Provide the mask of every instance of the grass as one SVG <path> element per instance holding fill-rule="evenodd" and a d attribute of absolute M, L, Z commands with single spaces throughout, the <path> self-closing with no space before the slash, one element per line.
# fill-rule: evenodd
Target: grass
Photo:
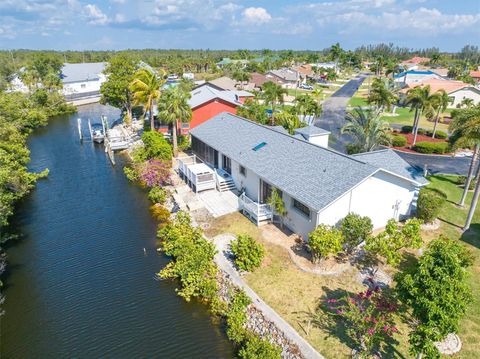
<path fill-rule="evenodd" d="M 325 315 L 318 307 L 325 297 L 346 293 L 356 292 L 364 288 L 357 282 L 354 270 L 335 276 L 322 276 L 301 271 L 295 266 L 284 248 L 264 241 L 258 228 L 240 213 L 236 213 L 213 220 L 206 232 L 210 236 L 228 232 L 236 234 L 245 232 L 263 243 L 266 249 L 266 256 L 261 267 L 244 277 L 247 283 L 273 308 L 286 320 L 326 358 L 349 358 L 351 352 L 350 343 L 341 326 L 330 326 Z M 475 259 L 474 264 L 469 270 L 471 274 L 469 282 L 473 291 L 474 300 L 469 307 L 466 316 L 461 322 L 459 334 L 463 344 L 461 352 L 452 358 L 476 359 L 480 350 L 480 281 L 476 280 L 480 275 L 480 207 L 476 212 L 473 220 L 474 224 L 469 232 L 462 234 L 460 229 L 465 221 L 467 210 L 458 208 L 455 204 L 460 198 L 463 190 L 455 184 L 456 176 L 437 175 L 429 178 L 431 187 L 439 189 L 446 193 L 448 201 L 442 210 L 440 217 L 442 224 L 440 229 L 423 233 L 425 240 L 429 241 L 441 235 L 457 240 L 461 240 L 472 253 Z M 395 336 L 397 343 L 389 347 L 390 351 L 384 357 L 408 358 L 408 326 L 399 320 L 400 334 Z M 467 200 L 468 205 L 471 200 L 472 194 L 470 193 Z"/>
<path fill-rule="evenodd" d="M 366 99 L 366 98 L 358 96 L 355 96 L 351 97 L 348 103 L 349 106 L 356 107 L 361 106 L 359 107 L 367 106 L 369 105 Z"/>
<path fill-rule="evenodd" d="M 400 108 L 396 108 L 395 112 L 399 116 L 382 116 L 382 119 L 392 124 L 405 125 L 413 125 L 414 112 L 409 112 L 411 111 L 407 108 L 398 107 Z M 428 130 L 428 129 L 432 130 L 434 126 L 434 123 L 426 120 L 425 116 L 421 116 L 420 121 L 420 127 Z M 448 124 L 439 123 L 437 129 L 444 131 L 448 131 Z M 446 116 L 449 113 L 445 113 Z"/>

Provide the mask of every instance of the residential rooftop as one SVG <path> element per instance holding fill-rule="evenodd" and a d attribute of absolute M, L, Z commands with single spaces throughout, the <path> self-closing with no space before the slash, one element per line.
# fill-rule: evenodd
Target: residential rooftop
<path fill-rule="evenodd" d="M 243 104 L 240 101 L 240 97 L 246 97 L 253 96 L 252 94 L 246 91 L 241 90 L 229 91 L 222 91 L 215 88 L 211 86 L 207 83 L 191 91 L 191 97 L 188 102 L 192 109 L 217 98 L 229 103 L 239 106 Z"/>
<path fill-rule="evenodd" d="M 94 81 L 99 79 L 101 74 L 104 70 L 106 66 L 107 62 L 100 62 L 96 63 L 78 63 L 74 64 L 70 63 L 65 63 L 61 70 L 61 77 L 63 83 L 68 83 L 88 81 Z"/>

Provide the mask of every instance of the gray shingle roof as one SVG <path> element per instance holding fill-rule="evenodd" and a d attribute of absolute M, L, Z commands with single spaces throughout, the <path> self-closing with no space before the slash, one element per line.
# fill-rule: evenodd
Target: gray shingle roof
<path fill-rule="evenodd" d="M 381 150 L 353 155 L 353 157 L 370 164 L 408 179 L 416 182 L 421 185 L 425 185 L 429 183 L 427 179 L 417 170 L 404 160 L 394 151 L 390 149 Z"/>
<path fill-rule="evenodd" d="M 332 133 L 328 131 L 313 125 L 311 125 L 304 127 L 296 129 L 295 128 L 295 133 L 300 134 L 305 137 L 308 137 L 320 135 L 327 135 Z"/>
<path fill-rule="evenodd" d="M 252 171 L 276 187 L 285 192 L 316 211 L 320 210 L 332 202 L 362 181 L 376 172 L 378 168 L 332 150 L 320 147 L 275 130 L 227 113 L 222 113 L 191 130 L 191 134 L 213 148 L 218 150 Z M 251 150 L 256 146 L 263 142 L 267 144 L 256 151 Z"/>
<path fill-rule="evenodd" d="M 105 68 L 106 64 L 105 62 L 100 62 L 96 63 L 79 63 L 75 64 L 67 63 L 64 64 L 61 70 L 61 76 L 63 83 L 69 83 L 87 81 L 91 81 L 98 80 L 100 75 Z"/>
<path fill-rule="evenodd" d="M 218 98 L 238 106 L 242 105 L 238 98 L 241 96 L 247 96 L 252 94 L 245 91 L 221 91 L 207 84 L 206 84 L 191 91 L 191 97 L 188 102 L 191 108 L 195 108 L 199 106 L 216 98 Z"/>

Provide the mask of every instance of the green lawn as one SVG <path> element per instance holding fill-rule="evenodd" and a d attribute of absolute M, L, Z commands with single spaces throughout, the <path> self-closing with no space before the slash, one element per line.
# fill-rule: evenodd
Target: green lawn
<path fill-rule="evenodd" d="M 382 116 L 382 119 L 392 124 L 407 125 L 413 125 L 414 112 L 407 108 L 399 107 L 401 108 L 396 108 L 395 112 L 399 116 Z M 433 130 L 434 123 L 426 120 L 425 116 L 421 116 L 420 121 L 420 127 L 429 130 L 427 129 Z M 444 131 L 448 130 L 448 124 L 438 123 L 438 129 Z M 449 115 L 448 110 L 444 115 Z"/>
<path fill-rule="evenodd" d="M 361 106 L 361 107 L 370 105 L 367 102 L 366 98 L 358 96 L 351 97 L 348 103 L 349 106 L 354 107 Z"/>

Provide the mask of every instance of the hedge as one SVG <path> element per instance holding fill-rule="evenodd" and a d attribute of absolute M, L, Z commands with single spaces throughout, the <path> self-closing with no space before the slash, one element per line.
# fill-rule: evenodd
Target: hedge
<path fill-rule="evenodd" d="M 413 129 L 413 126 L 409 125 L 404 125 L 406 126 L 402 126 L 401 131 L 403 133 L 411 133 Z M 423 129 L 424 128 L 419 128 L 417 132 L 418 134 L 423 135 L 427 133 L 427 130 Z"/>
<path fill-rule="evenodd" d="M 435 138 L 442 139 L 446 139 L 448 138 L 448 134 L 446 132 L 439 130 L 437 130 L 435 134 Z M 428 136 L 432 136 L 433 135 L 433 131 L 428 131 L 427 134 Z"/>
<path fill-rule="evenodd" d="M 432 142 L 420 141 L 422 142 L 417 142 L 415 146 L 413 148 L 414 150 L 420 153 L 431 154 L 444 154 L 448 152 L 449 150 L 449 144 L 446 142 Z"/>
<path fill-rule="evenodd" d="M 402 147 L 406 146 L 407 142 L 407 140 L 404 136 L 398 135 L 393 135 L 392 138 L 392 142 L 391 140 L 392 146 L 397 147 Z"/>

